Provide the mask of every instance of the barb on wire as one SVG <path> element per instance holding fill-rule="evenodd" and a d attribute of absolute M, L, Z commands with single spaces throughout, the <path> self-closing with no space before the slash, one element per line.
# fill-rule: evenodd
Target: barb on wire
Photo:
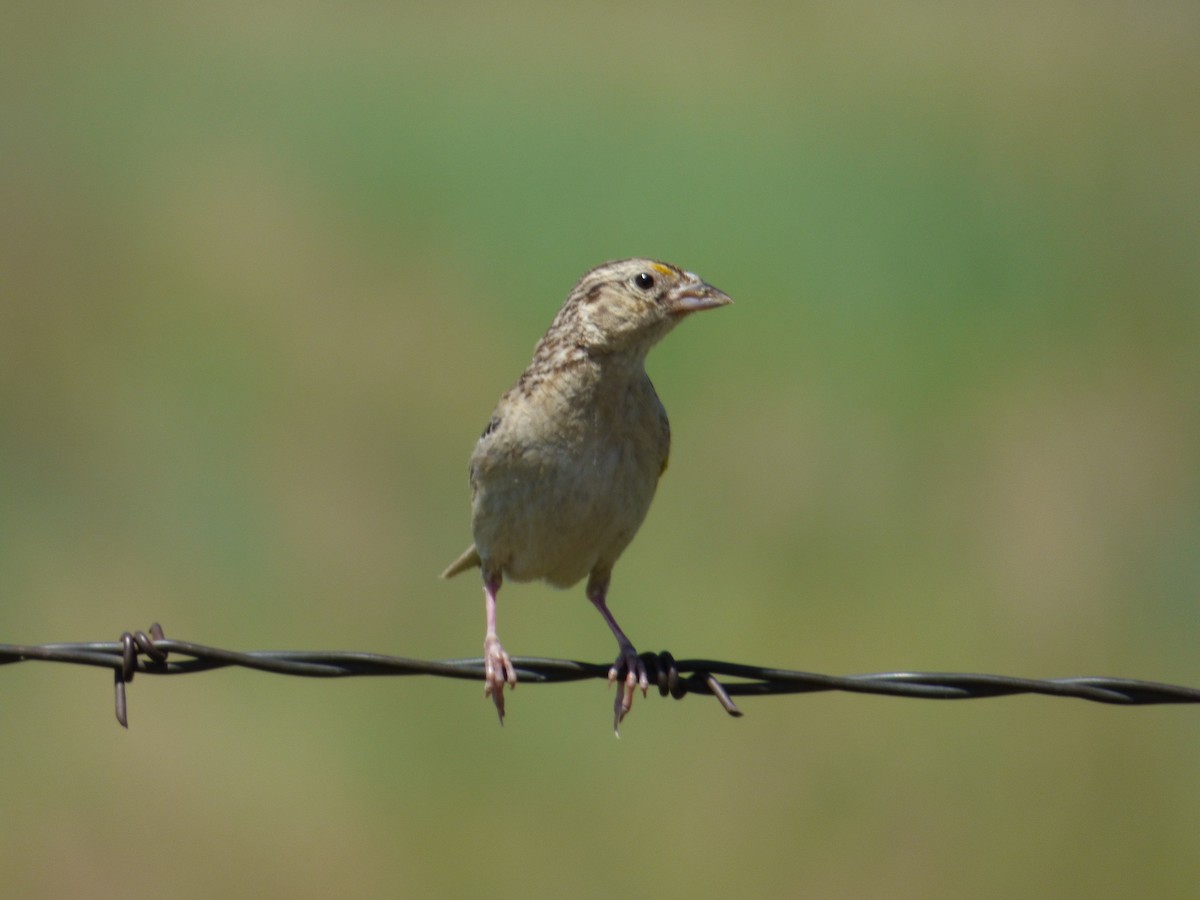
<path fill-rule="evenodd" d="M 952 700 L 1032 694 L 1074 698 L 1115 705 L 1200 704 L 1200 689 L 1140 680 L 1109 677 L 1080 677 L 1046 680 L 966 673 L 902 672 L 836 676 L 702 659 L 677 659 L 665 652 L 642 655 L 661 695 L 681 699 L 689 693 L 712 695 L 730 716 L 742 716 L 732 697 L 795 694 L 831 691 L 944 700 Z M 370 676 L 426 675 L 480 681 L 485 670 L 482 658 L 428 661 L 361 652 L 287 651 L 238 652 L 168 638 L 156 622 L 148 632 L 125 632 L 117 642 L 0 645 L 0 665 L 35 660 L 108 668 L 114 672 L 116 718 L 127 728 L 126 686 L 136 674 L 177 675 L 238 666 L 277 674 L 319 678 Z M 608 677 L 610 665 L 536 657 L 513 657 L 513 663 L 523 683 L 557 683 Z M 719 681 L 718 676 L 739 681 Z"/>

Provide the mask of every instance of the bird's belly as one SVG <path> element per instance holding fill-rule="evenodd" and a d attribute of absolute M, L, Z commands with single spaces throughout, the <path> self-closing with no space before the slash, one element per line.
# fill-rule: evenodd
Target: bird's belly
<path fill-rule="evenodd" d="M 599 564 L 611 565 L 627 546 L 643 520 L 653 497 L 661 463 L 635 454 L 629 445 L 618 444 L 578 457 L 540 459 L 536 466 L 515 466 L 503 475 L 489 479 L 488 487 L 476 496 L 475 539 L 481 555 L 498 563 L 509 578 L 518 581 L 543 579 L 558 587 L 572 586 Z"/>

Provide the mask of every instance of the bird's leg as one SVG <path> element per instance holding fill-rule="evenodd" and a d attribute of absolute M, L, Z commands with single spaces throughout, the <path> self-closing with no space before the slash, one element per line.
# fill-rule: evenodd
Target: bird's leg
<path fill-rule="evenodd" d="M 586 591 L 588 598 L 600 613 L 614 635 L 619 645 L 619 654 L 608 675 L 609 685 L 623 680 L 623 685 L 619 684 L 614 701 L 614 731 L 619 733 L 619 725 L 631 708 L 635 690 L 640 688 L 645 697 L 649 686 L 647 669 L 633 645 L 618 624 L 606 605 L 606 596 L 609 580 L 608 573 L 593 573 L 589 579 Z"/>
<path fill-rule="evenodd" d="M 515 689 L 517 681 L 515 671 L 509 656 L 504 650 L 499 640 L 496 629 L 497 611 L 497 595 L 502 581 L 500 573 L 490 574 L 484 573 L 484 587 L 487 628 L 484 643 L 484 678 L 485 682 L 484 697 L 492 697 L 502 725 L 505 711 L 503 691 L 506 684 Z"/>

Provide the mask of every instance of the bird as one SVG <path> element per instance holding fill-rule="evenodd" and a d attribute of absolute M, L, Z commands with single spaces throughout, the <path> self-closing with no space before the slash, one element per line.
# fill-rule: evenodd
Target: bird
<path fill-rule="evenodd" d="M 668 461 L 671 440 L 668 416 L 644 368 L 650 349 L 689 314 L 731 304 L 731 298 L 689 271 L 653 259 L 631 258 L 606 262 L 586 272 L 577 282 L 535 348 L 532 360 L 513 386 L 501 396 L 469 459 L 472 543 L 441 575 L 446 579 L 476 567 L 481 570 L 485 602 L 484 697 L 492 699 L 502 725 L 505 713 L 504 688 L 517 686 L 516 671 L 497 634 L 497 598 L 503 579 L 519 582 L 542 580 L 558 588 L 568 588 L 587 578 L 585 593 L 618 642 L 618 655 L 608 674 L 609 685 L 615 684 L 614 731 L 631 708 L 635 690 L 648 691 L 647 667 L 606 605 L 612 569 L 643 522 Z"/>

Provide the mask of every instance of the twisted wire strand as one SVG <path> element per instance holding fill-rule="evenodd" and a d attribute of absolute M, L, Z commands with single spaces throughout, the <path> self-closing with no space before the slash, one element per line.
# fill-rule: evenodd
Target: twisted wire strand
<path fill-rule="evenodd" d="M 985 674 L 928 672 L 893 672 L 838 676 L 704 659 L 676 659 L 668 652 L 641 654 L 661 695 L 681 699 L 689 693 L 712 695 L 731 716 L 742 716 L 732 697 L 800 694 L 832 691 L 943 700 L 973 699 L 1028 694 L 1073 698 L 1116 705 L 1200 704 L 1200 689 L 1135 679 L 1094 676 L 1043 680 Z M 484 676 L 483 658 L 431 661 L 352 651 L 234 651 L 168 638 L 156 622 L 148 632 L 125 632 L 117 642 L 59 643 L 36 645 L 0 644 L 0 665 L 36 660 L 106 668 L 114 672 L 116 718 L 123 727 L 128 726 L 126 688 L 136 674 L 177 675 L 235 667 L 286 675 L 318 678 L 423 675 L 480 681 Z M 609 677 L 610 665 L 541 657 L 512 657 L 522 683 L 559 683 Z M 718 678 L 740 679 L 725 683 Z"/>

